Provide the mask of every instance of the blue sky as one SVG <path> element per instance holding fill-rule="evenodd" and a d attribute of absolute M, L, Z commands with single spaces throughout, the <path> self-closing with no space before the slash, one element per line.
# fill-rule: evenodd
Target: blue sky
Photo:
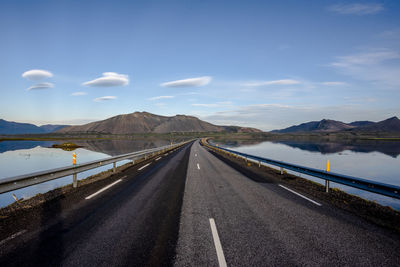
<path fill-rule="evenodd" d="M 400 114 L 400 1 L 132 1 L 14 1 L 2 0 L 0 4 L 0 31 L 2 35 L 0 45 L 0 117 L 7 120 L 39 124 L 56 123 L 80 124 L 134 111 L 144 111 L 164 115 L 187 114 L 218 124 L 233 124 L 270 130 L 308 121 L 329 118 L 348 122 L 356 120 L 380 120 Z"/>

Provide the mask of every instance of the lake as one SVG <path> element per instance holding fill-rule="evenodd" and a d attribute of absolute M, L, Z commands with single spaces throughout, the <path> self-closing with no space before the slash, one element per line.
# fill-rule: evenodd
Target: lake
<path fill-rule="evenodd" d="M 76 140 L 68 141 L 65 140 L 61 141 L 4 141 L 0 142 L 0 179 L 45 170 L 72 165 L 72 154 L 74 151 L 77 155 L 77 164 L 108 157 L 161 146 L 170 144 L 169 140 Z M 26 199 L 39 193 L 43 193 L 56 188 L 62 186 L 72 183 L 72 176 L 66 176 L 66 177 L 50 181 L 25 188 L 2 194 L 0 194 L 0 208 L 5 206 L 15 201 L 11 194 L 16 194 L 18 199 L 22 198 Z M 78 180 L 106 170 L 112 168 L 112 164 L 104 166 L 77 174 Z M 56 148 L 50 148 L 54 144 L 60 144 L 66 142 L 71 142 L 83 147 L 70 151 L 66 151 Z M 126 160 L 117 163 L 117 167 L 130 161 Z"/>
<path fill-rule="evenodd" d="M 385 183 L 400 186 L 400 141 L 383 141 L 355 140 L 342 143 L 338 142 L 294 141 L 270 141 L 260 142 L 248 141 L 244 142 L 232 141 L 213 141 L 221 146 L 245 153 L 309 167 L 325 170 L 327 160 L 330 160 L 330 170 L 334 172 Z M 331 187 L 337 187 L 349 193 L 357 195 L 370 200 L 376 201 L 384 205 L 388 205 L 400 210 L 400 200 L 337 184 L 331 182 Z M 318 178 L 307 176 L 302 174 L 299 176 L 324 184 L 324 180 Z"/>

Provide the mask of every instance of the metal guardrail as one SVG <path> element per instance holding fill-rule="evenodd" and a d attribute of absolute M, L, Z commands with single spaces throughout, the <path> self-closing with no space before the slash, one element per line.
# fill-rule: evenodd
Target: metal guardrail
<path fill-rule="evenodd" d="M 124 160 L 135 160 L 159 153 L 163 153 L 181 146 L 192 141 L 193 140 L 182 142 L 177 144 L 164 146 L 162 147 L 144 150 L 116 156 L 93 161 L 75 165 L 52 169 L 23 175 L 6 178 L 0 180 L 0 194 L 41 183 L 60 178 L 71 175 L 73 175 L 73 184 L 75 188 L 77 184 L 76 174 L 81 172 L 100 167 L 113 163 L 113 172 L 116 172 L 116 162 Z"/>
<path fill-rule="evenodd" d="M 260 163 L 265 163 L 300 173 L 301 173 L 330 181 L 352 187 L 371 192 L 395 198 L 400 200 L 400 187 L 398 186 L 382 183 L 361 178 L 325 171 L 308 167 L 297 165 L 275 160 L 243 153 L 225 148 L 218 147 L 210 144 L 204 139 L 202 141 L 204 145 L 208 147 L 213 149 L 222 151 L 240 156 L 246 159 L 250 159 Z"/>

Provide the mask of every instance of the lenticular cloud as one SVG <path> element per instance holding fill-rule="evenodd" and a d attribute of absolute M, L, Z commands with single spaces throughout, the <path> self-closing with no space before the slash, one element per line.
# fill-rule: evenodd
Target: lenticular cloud
<path fill-rule="evenodd" d="M 190 79 L 179 80 L 162 83 L 161 86 L 166 87 L 195 87 L 202 86 L 206 85 L 211 82 L 212 78 L 209 76 L 203 76 L 205 77 L 189 78 Z"/>
<path fill-rule="evenodd" d="M 102 77 L 89 81 L 83 83 L 82 85 L 86 86 L 99 87 L 107 87 L 120 86 L 124 86 L 129 84 L 129 79 L 128 75 L 120 74 L 113 72 L 106 72 L 102 74 Z"/>
<path fill-rule="evenodd" d="M 39 83 L 30 87 L 27 89 L 28 91 L 33 90 L 46 89 L 55 87 L 54 86 L 54 84 L 47 82 L 43 82 L 45 83 Z"/>
<path fill-rule="evenodd" d="M 32 70 L 27 71 L 22 74 L 22 77 L 27 79 L 29 80 L 36 81 L 41 80 L 52 77 L 54 75 L 50 72 L 45 70 L 34 69 Z"/>

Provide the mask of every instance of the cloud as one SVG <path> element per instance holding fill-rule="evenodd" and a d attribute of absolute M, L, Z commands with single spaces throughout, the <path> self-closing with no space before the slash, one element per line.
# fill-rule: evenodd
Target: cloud
<path fill-rule="evenodd" d="M 203 103 L 195 103 L 191 104 L 192 106 L 201 107 L 211 108 L 212 107 L 225 107 L 232 106 L 233 103 L 230 101 L 222 101 L 224 102 L 210 103 L 205 104 Z"/>
<path fill-rule="evenodd" d="M 382 4 L 376 3 L 365 4 L 357 3 L 353 3 L 351 4 L 339 4 L 328 7 L 329 10 L 336 13 L 347 15 L 351 14 L 358 15 L 364 15 L 375 14 L 383 10 L 384 10 L 384 8 Z"/>
<path fill-rule="evenodd" d="M 335 81 L 329 81 L 328 82 L 324 82 L 320 83 L 323 85 L 330 86 L 344 86 L 349 84 L 345 82 Z"/>
<path fill-rule="evenodd" d="M 86 86 L 99 87 L 104 87 L 121 86 L 125 86 L 129 84 L 129 79 L 128 75 L 120 74 L 113 72 L 104 72 L 102 77 L 89 81 L 83 83 L 82 85 Z"/>
<path fill-rule="evenodd" d="M 22 77 L 27 79 L 30 80 L 34 81 L 43 80 L 43 79 L 52 77 L 54 75 L 50 72 L 45 70 L 34 69 L 32 70 L 27 71 L 22 74 Z"/>
<path fill-rule="evenodd" d="M 148 100 L 152 101 L 164 99 L 170 99 L 175 97 L 173 96 L 158 96 L 150 98 Z"/>
<path fill-rule="evenodd" d="M 72 96 L 80 96 L 87 95 L 87 92 L 75 92 L 70 95 Z"/>
<path fill-rule="evenodd" d="M 278 85 L 291 85 L 300 84 L 301 82 L 296 80 L 288 79 L 285 79 L 281 80 L 264 81 L 260 81 L 250 82 L 243 84 L 243 86 L 257 87 L 261 86 Z"/>
<path fill-rule="evenodd" d="M 362 80 L 379 83 L 391 86 L 400 86 L 400 65 L 399 63 L 400 55 L 397 51 L 385 49 L 382 49 L 377 51 L 360 53 L 351 55 L 338 57 L 336 61 L 331 63 L 330 65 L 346 75 L 349 75 L 357 79 Z"/>
<path fill-rule="evenodd" d="M 111 100 L 113 100 L 117 98 L 116 96 L 102 96 L 104 97 L 99 97 L 92 100 L 96 102 L 101 102 Z"/>
<path fill-rule="evenodd" d="M 54 86 L 54 84 L 47 82 L 43 82 L 45 83 L 39 83 L 30 87 L 27 89 L 28 91 L 33 90 L 47 89 L 55 87 Z"/>
<path fill-rule="evenodd" d="M 210 83 L 212 79 L 213 78 L 209 76 L 205 76 L 203 77 L 191 78 L 180 80 L 173 81 L 167 82 L 160 84 L 160 86 L 165 87 L 195 87 L 202 86 L 206 85 Z"/>

